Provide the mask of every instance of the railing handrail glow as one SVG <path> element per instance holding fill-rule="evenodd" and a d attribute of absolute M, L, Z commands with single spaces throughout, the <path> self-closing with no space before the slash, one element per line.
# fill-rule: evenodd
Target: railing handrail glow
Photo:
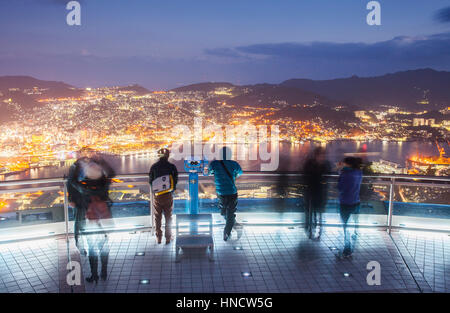
<path fill-rule="evenodd" d="M 396 183 L 402 183 L 397 180 L 405 180 L 412 181 L 421 180 L 439 182 L 450 183 L 450 178 L 446 177 L 430 176 L 408 175 L 388 175 L 382 174 L 380 175 L 374 175 L 362 176 L 366 179 L 377 179 L 396 180 Z M 0 182 L 0 187 L 17 186 L 40 184 L 53 184 L 58 183 L 63 184 L 67 181 L 67 177 L 60 177 L 56 178 L 32 179 L 4 181 Z M 270 172 L 244 171 L 243 176 L 265 176 L 276 177 L 283 176 L 300 177 L 305 176 L 301 173 L 297 172 Z M 114 177 L 118 179 L 148 179 L 148 173 L 138 173 L 136 174 L 121 174 Z M 180 172 L 178 177 L 188 177 L 188 172 Z M 337 174 L 327 174 L 326 177 L 335 178 L 340 176 Z M 416 182 L 414 184 L 422 185 L 424 183 Z"/>

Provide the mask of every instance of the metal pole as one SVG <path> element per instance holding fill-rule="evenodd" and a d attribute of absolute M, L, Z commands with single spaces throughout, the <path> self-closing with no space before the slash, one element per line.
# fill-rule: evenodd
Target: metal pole
<path fill-rule="evenodd" d="M 69 242 L 69 219 L 68 208 L 69 206 L 68 199 L 67 184 L 65 180 L 64 182 L 63 190 L 64 196 L 64 211 L 65 227 L 66 237 L 66 241 Z"/>
<path fill-rule="evenodd" d="M 199 190 L 198 183 L 198 173 L 196 172 L 191 172 L 189 175 L 189 193 L 190 207 L 189 214 L 198 214 L 199 201 L 198 194 L 198 188 Z"/>
<path fill-rule="evenodd" d="M 389 199 L 388 218 L 388 233 L 391 234 L 392 223 L 393 209 L 393 202 L 394 192 L 395 178 L 391 178 L 390 189 L 389 195 Z"/>
<path fill-rule="evenodd" d="M 149 184 L 150 200 L 149 205 L 150 209 L 151 223 L 151 234 L 153 237 L 154 233 L 154 220 L 153 203 L 153 196 L 152 187 L 150 183 Z"/>

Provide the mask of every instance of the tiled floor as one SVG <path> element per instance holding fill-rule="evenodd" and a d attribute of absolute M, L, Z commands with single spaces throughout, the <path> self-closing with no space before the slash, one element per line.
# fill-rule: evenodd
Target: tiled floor
<path fill-rule="evenodd" d="M 432 290 L 439 292 L 449 292 L 449 255 L 450 243 L 446 234 L 435 237 L 424 237 L 420 232 L 398 233 L 392 238 L 384 231 L 373 229 L 362 229 L 356 243 L 356 248 L 352 258 L 342 260 L 335 257 L 336 248 L 341 249 L 343 244 L 341 228 L 326 227 L 321 240 L 307 240 L 302 228 L 285 226 L 245 226 L 243 235 L 240 240 L 222 241 L 222 229 L 219 225 L 215 230 L 215 262 L 208 261 L 206 249 L 189 250 L 185 251 L 180 263 L 175 263 L 175 243 L 158 245 L 148 231 L 110 233 L 109 238 L 110 252 L 107 281 L 100 281 L 96 284 L 85 283 L 83 291 L 90 292 L 384 292 L 412 292 L 429 291 L 421 285 L 410 262 L 417 262 L 416 268 L 423 270 L 423 274 Z M 58 250 L 65 249 L 54 238 L 0 245 L 0 292 L 58 292 L 58 281 L 64 281 L 65 270 L 58 260 Z M 365 268 L 370 261 L 378 261 L 381 266 L 381 286 L 369 286 L 365 280 L 369 271 Z M 82 255 L 81 260 L 84 275 L 89 277 L 90 271 L 87 257 Z M 399 251 L 411 255 L 406 259 Z M 143 279 L 148 280 L 148 284 L 139 284 Z M 75 249 L 71 243 L 72 256 Z M 251 273 L 247 278 L 242 273 Z M 141 251 L 145 255 L 135 255 Z"/>
<path fill-rule="evenodd" d="M 56 239 L 42 239 L 38 240 L 11 243 L 5 244 L 0 244 L 0 292 L 5 293 L 55 292 L 59 292 L 58 273 L 58 257 Z"/>
<path fill-rule="evenodd" d="M 450 234 L 422 232 L 400 231 L 398 235 L 393 237 L 395 241 L 403 244 L 414 261 L 419 270 L 430 287 L 437 292 L 450 292 Z"/>
<path fill-rule="evenodd" d="M 357 244 L 353 259 L 339 260 L 330 248 L 342 248 L 342 241 L 340 229 L 328 228 L 320 241 L 312 241 L 307 239 L 302 228 L 296 227 L 278 227 L 246 226 L 242 238 L 238 241 L 224 242 L 221 238 L 222 228 L 215 229 L 215 262 L 209 262 L 205 250 L 186 252 L 180 263 L 175 263 L 174 245 L 157 245 L 149 233 L 118 233 L 110 235 L 110 262 L 109 267 L 110 275 L 108 281 L 95 284 L 86 284 L 86 291 L 91 292 L 336 292 L 382 291 L 415 292 L 419 291 L 411 275 L 402 275 L 402 269 L 394 261 L 383 237 L 387 237 L 385 232 L 370 230 L 364 231 Z M 382 274 L 382 286 L 368 286 L 366 280 L 367 272 L 366 267 L 368 262 L 375 260 L 381 264 Z M 89 273 L 89 265 L 85 257 L 83 272 Z M 139 284 L 140 279 L 148 279 L 150 283 L 145 285 Z M 251 277 L 243 277 L 242 272 L 251 272 Z M 145 256 L 135 256 L 137 252 L 145 252 Z M 350 277 L 345 277 L 343 273 L 349 273 Z M 243 250 L 233 250 L 237 246 Z"/>

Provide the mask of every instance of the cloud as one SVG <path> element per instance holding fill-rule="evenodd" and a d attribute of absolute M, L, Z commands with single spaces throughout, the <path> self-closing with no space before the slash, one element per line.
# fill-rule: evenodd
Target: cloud
<path fill-rule="evenodd" d="M 212 56 L 230 58 L 240 58 L 244 56 L 238 51 L 234 49 L 228 48 L 215 48 L 213 49 L 205 49 L 205 54 Z"/>
<path fill-rule="evenodd" d="M 450 70 L 450 32 L 425 36 L 399 36 L 390 40 L 373 43 L 344 43 L 322 42 L 298 43 L 293 42 L 283 43 L 263 43 L 231 48 L 211 49 L 205 51 L 205 53 L 216 57 L 227 56 L 232 56 L 236 59 L 242 58 L 253 59 L 247 62 L 258 63 L 274 69 L 278 72 L 289 73 L 300 72 L 296 75 L 292 73 L 288 75 L 322 78 L 330 76 L 379 74 L 400 70 L 425 67 L 431 67 Z"/>
<path fill-rule="evenodd" d="M 237 53 L 241 53 L 257 55 L 261 55 L 294 59 L 309 58 L 329 58 L 332 60 L 378 59 L 379 58 L 395 59 L 403 62 L 414 59 L 427 58 L 431 57 L 437 59 L 446 58 L 450 53 L 450 33 L 444 33 L 427 36 L 416 37 L 404 36 L 395 37 L 391 40 L 369 44 L 367 43 L 336 43 L 328 42 L 294 43 L 260 44 L 236 47 Z"/>
<path fill-rule="evenodd" d="M 443 23 L 449 23 L 450 21 L 450 7 L 446 7 L 437 11 L 434 17 L 436 21 Z"/>
<path fill-rule="evenodd" d="M 329 79 L 354 75 L 363 76 L 381 75 L 390 72 L 430 67 L 439 70 L 450 70 L 450 32 L 419 37 L 401 36 L 385 41 L 373 43 L 343 43 L 323 42 L 301 43 L 264 43 L 244 46 L 215 48 L 205 50 L 202 56 L 179 58 L 139 56 L 108 57 L 97 55 L 86 47 L 81 47 L 69 54 L 57 55 L 44 52 L 40 53 L 25 51 L 13 53 L 4 47 L 0 48 L 0 75 L 29 75 L 48 80 L 61 80 L 80 87 L 138 83 L 150 89 L 165 89 L 187 84 L 208 81 L 227 81 L 238 84 L 269 83 L 278 83 L 287 79 L 294 78 Z"/>

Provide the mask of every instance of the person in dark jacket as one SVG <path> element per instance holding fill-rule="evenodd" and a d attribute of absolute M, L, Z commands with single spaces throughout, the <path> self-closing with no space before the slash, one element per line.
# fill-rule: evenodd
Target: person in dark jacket
<path fill-rule="evenodd" d="M 235 161 L 231 160 L 232 153 L 230 148 L 226 147 L 222 147 L 222 160 L 215 160 L 210 163 L 208 169 L 209 174 L 213 174 L 215 181 L 216 191 L 218 199 L 218 206 L 221 212 L 221 214 L 226 220 L 226 224 L 224 230 L 224 241 L 226 241 L 230 238 L 232 229 L 235 224 L 235 215 L 237 204 L 238 195 L 235 181 L 243 172 L 239 164 Z"/>
<path fill-rule="evenodd" d="M 95 154 L 94 151 L 88 148 L 82 148 L 80 151 L 80 158 L 70 167 L 67 181 L 67 185 L 69 204 L 74 210 L 74 232 L 76 245 L 80 248 L 79 241 L 80 236 L 85 236 L 88 246 L 88 255 L 91 272 L 91 276 L 85 279 L 88 282 L 97 282 L 99 277 L 98 274 L 98 254 L 100 254 L 101 264 L 101 278 L 106 281 L 107 275 L 107 268 L 109 252 L 107 241 L 107 236 L 104 231 L 103 227 L 107 220 L 111 221 L 112 217 L 111 210 L 112 202 L 109 197 L 109 189 L 112 179 L 115 175 L 114 171 L 105 160 Z M 95 231 L 90 234 L 89 231 Z"/>
<path fill-rule="evenodd" d="M 346 257 L 351 255 L 353 251 L 347 225 L 349 219 L 352 214 L 358 214 L 360 206 L 360 191 L 362 179 L 362 172 L 360 168 L 361 164 L 361 160 L 359 158 L 351 157 L 347 157 L 343 160 L 343 164 L 338 181 L 339 198 L 340 208 L 340 215 L 343 223 L 344 237 L 344 245 L 343 256 Z"/>
<path fill-rule="evenodd" d="M 166 244 L 169 244 L 171 240 L 171 228 L 173 205 L 173 193 L 176 189 L 176 185 L 178 180 L 178 172 L 176 166 L 168 161 L 170 153 L 168 149 L 163 148 L 158 151 L 159 160 L 151 166 L 149 174 L 149 182 L 152 187 L 154 216 L 155 221 L 156 235 L 158 244 L 160 244 L 162 240 L 162 233 L 161 226 L 163 214 L 165 218 L 165 232 Z"/>
<path fill-rule="evenodd" d="M 313 152 L 312 156 L 305 162 L 303 170 L 306 185 L 305 196 L 305 229 L 307 232 L 310 239 L 312 239 L 316 231 L 316 227 L 320 224 L 320 230 L 317 239 L 320 238 L 322 231 L 322 214 L 325 210 L 327 199 L 327 186 L 325 174 L 330 173 L 331 169 L 330 163 L 326 160 L 325 151 L 322 147 L 317 147 Z"/>

